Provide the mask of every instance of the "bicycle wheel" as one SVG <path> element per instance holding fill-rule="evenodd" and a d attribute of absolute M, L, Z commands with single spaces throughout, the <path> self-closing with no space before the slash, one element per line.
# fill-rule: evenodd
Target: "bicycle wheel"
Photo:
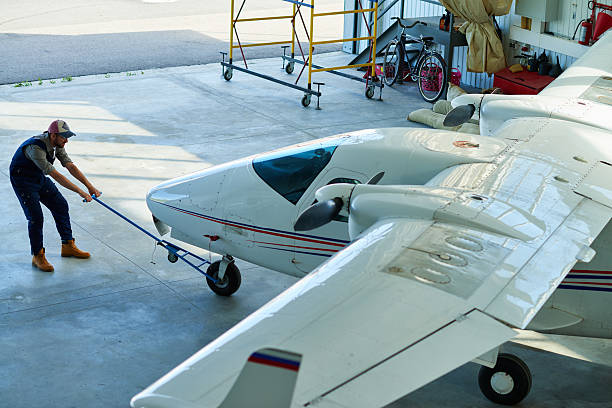
<path fill-rule="evenodd" d="M 447 85 L 447 78 L 446 65 L 443 58 L 437 52 L 432 52 L 424 55 L 418 63 L 417 68 L 417 80 L 419 92 L 426 101 L 433 103 L 438 100 L 443 93 Z"/>
<path fill-rule="evenodd" d="M 383 71 L 382 78 L 384 85 L 390 86 L 394 84 L 397 80 L 399 76 L 400 68 L 400 64 L 402 56 L 401 53 L 401 48 L 397 40 L 392 40 L 388 45 L 385 51 L 382 70 Z"/>

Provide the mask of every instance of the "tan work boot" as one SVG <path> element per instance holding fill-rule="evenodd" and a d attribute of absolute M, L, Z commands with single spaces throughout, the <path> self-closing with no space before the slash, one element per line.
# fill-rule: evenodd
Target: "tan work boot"
<path fill-rule="evenodd" d="M 90 258 L 90 253 L 82 251 L 76 247 L 74 238 L 67 243 L 62 244 L 61 255 L 63 257 L 74 257 L 82 259 Z"/>
<path fill-rule="evenodd" d="M 54 267 L 48 262 L 45 256 L 45 250 L 43 247 L 38 253 L 33 256 L 32 261 L 32 265 L 45 272 L 52 272 L 54 271 Z"/>

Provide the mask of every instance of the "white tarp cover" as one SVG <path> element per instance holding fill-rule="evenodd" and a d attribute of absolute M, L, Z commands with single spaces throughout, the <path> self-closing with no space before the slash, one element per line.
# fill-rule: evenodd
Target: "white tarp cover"
<path fill-rule="evenodd" d="M 502 44 L 496 33 L 491 16 L 496 15 L 504 15 L 508 13 L 513 0 L 439 0 L 445 7 L 454 14 L 466 20 L 459 30 L 466 35 L 468 46 L 467 70 L 471 72 L 481 72 L 494 73 L 506 67 L 506 63 Z"/>

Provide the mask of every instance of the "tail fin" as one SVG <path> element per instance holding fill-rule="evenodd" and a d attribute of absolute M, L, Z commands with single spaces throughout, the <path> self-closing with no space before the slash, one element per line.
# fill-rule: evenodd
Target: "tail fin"
<path fill-rule="evenodd" d="M 292 400 L 302 356 L 291 352 L 268 348 L 263 348 L 251 354 L 231 389 L 219 408 L 289 408 Z"/>

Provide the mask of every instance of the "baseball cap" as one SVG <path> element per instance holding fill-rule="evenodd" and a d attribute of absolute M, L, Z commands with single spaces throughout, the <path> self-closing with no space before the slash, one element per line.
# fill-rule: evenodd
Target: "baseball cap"
<path fill-rule="evenodd" d="M 68 125 L 65 121 L 61 120 L 55 120 L 49 125 L 48 129 L 48 133 L 50 134 L 55 133 L 62 137 L 67 138 L 68 138 L 75 135 L 70 129 Z"/>

